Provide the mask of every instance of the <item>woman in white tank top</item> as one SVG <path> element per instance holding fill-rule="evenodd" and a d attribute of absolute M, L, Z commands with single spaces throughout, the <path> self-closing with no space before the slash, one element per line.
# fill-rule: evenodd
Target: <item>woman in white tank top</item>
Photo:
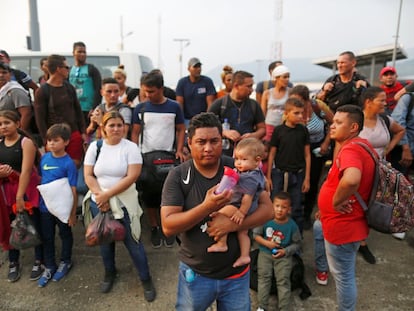
<path fill-rule="evenodd" d="M 285 103 L 289 95 L 289 89 L 288 87 L 290 75 L 289 69 L 285 65 L 280 65 L 275 68 L 272 73 L 272 78 L 274 82 L 275 87 L 267 90 L 263 94 L 261 102 L 261 107 L 265 116 L 266 134 L 264 140 L 270 141 L 273 131 L 275 126 L 282 124 L 284 111 Z"/>

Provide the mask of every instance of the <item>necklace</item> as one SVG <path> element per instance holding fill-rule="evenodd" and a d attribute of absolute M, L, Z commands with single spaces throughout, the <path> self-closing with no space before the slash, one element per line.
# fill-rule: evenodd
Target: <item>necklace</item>
<path fill-rule="evenodd" d="M 243 102 L 240 102 L 240 107 L 233 101 L 231 97 L 230 96 L 230 100 L 234 107 L 238 110 L 238 114 L 237 123 L 240 124 L 241 118 L 241 111 L 243 104 Z"/>

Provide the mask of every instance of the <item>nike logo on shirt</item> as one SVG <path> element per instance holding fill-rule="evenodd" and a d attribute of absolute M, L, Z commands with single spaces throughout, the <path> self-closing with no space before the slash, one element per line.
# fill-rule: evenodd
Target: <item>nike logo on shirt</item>
<path fill-rule="evenodd" d="M 46 164 L 43 165 L 43 170 L 51 170 L 59 168 L 58 166 L 49 166 Z"/>
<path fill-rule="evenodd" d="M 182 180 L 184 184 L 188 185 L 190 180 L 191 167 L 189 167 L 188 170 L 186 179 L 184 179 Z"/>

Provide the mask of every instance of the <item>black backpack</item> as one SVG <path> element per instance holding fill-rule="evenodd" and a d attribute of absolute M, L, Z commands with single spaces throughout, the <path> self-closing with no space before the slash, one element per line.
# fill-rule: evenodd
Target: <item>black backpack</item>
<path fill-rule="evenodd" d="M 291 290 L 301 289 L 299 296 L 303 301 L 312 295 L 310 289 L 305 282 L 305 267 L 302 259 L 299 255 L 295 254 L 292 256 L 293 264 L 291 275 Z M 250 288 L 255 291 L 257 291 L 258 285 L 258 271 L 257 262 L 259 253 L 259 249 L 255 249 L 250 252 L 251 263 L 250 264 Z M 270 294 L 277 295 L 277 291 L 276 280 L 273 274 L 271 287 Z"/>

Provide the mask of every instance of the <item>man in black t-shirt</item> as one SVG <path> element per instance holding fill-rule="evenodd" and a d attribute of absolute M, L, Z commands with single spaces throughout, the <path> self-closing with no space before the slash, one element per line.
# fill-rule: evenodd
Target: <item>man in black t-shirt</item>
<path fill-rule="evenodd" d="M 208 110 L 219 116 L 220 122 L 223 123 L 226 118 L 230 125 L 230 130 L 224 131 L 222 136 L 230 140 L 231 145 L 230 149 L 225 151 L 225 154 L 231 156 L 233 152 L 233 146 L 239 141 L 244 138 L 253 137 L 261 140 L 265 135 L 265 118 L 260 106 L 256 101 L 250 98 L 253 87 L 253 75 L 244 71 L 236 71 L 233 75 L 233 85 L 230 94 L 215 100 Z"/>
<path fill-rule="evenodd" d="M 317 95 L 317 98 L 327 103 L 334 114 L 338 107 L 348 104 L 361 105 L 359 98 L 364 89 L 369 86 L 367 79 L 362 75 L 356 72 L 355 65 L 356 67 L 356 58 L 353 52 L 347 51 L 340 54 L 336 62 L 338 71 L 338 73 L 328 78 L 324 84 L 321 90 Z"/>
<path fill-rule="evenodd" d="M 214 193 L 223 175 L 224 165 L 233 165 L 231 159 L 226 157 L 221 157 L 222 146 L 221 123 L 213 113 L 202 113 L 193 117 L 188 128 L 188 143 L 190 147 L 192 159 L 171 170 L 164 184 L 162 193 L 161 212 L 161 218 L 163 230 L 166 236 L 178 235 L 180 241 L 178 290 L 176 310 L 206 310 L 213 302 L 217 301 L 218 310 L 250 310 L 249 279 L 249 266 L 233 267 L 233 263 L 240 255 L 240 251 L 236 231 L 252 228 L 264 223 L 273 217 L 272 206 L 268 192 L 263 191 L 259 199 L 259 206 L 256 212 L 246 217 L 242 225 L 238 225 L 222 214 L 217 213 L 211 218 L 211 214 L 217 211 L 230 202 L 231 192 L 226 190 L 220 194 Z M 214 236 L 216 239 L 228 233 L 228 251 L 224 253 L 208 253 L 206 249 L 214 243 Z"/>

